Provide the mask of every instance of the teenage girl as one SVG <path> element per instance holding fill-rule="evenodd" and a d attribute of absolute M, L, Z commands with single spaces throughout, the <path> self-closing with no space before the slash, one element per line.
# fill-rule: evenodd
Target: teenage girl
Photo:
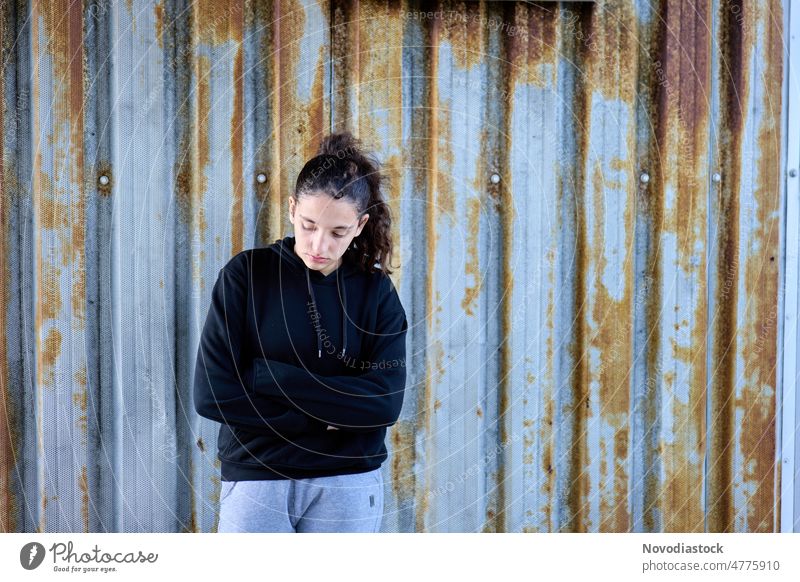
<path fill-rule="evenodd" d="M 289 198 L 289 217 L 295 233 L 267 246 L 238 252 L 218 273 L 198 350 L 194 384 L 194 402 L 199 415 L 219 422 L 218 456 L 222 467 L 218 532 L 379 532 L 383 514 L 384 490 L 381 467 L 387 456 L 386 431 L 400 416 L 406 379 L 406 314 L 389 275 L 392 252 L 391 217 L 381 192 L 382 176 L 374 157 L 363 152 L 360 142 L 347 132 L 325 137 L 316 156 L 307 161 L 297 179 L 294 195 Z"/>

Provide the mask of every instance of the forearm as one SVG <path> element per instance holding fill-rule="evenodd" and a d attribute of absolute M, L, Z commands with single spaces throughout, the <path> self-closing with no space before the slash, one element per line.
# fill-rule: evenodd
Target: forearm
<path fill-rule="evenodd" d="M 351 431 L 369 431 L 394 424 L 399 416 L 403 400 L 406 375 L 404 366 L 370 372 L 357 376 L 320 376 L 300 367 L 273 360 L 259 358 L 254 361 L 254 389 L 256 394 L 290 404 L 307 415 L 333 427 Z"/>

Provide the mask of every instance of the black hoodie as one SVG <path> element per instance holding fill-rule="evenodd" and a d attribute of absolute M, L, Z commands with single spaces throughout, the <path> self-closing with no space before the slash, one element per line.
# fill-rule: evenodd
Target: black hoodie
<path fill-rule="evenodd" d="M 301 478 L 365 472 L 378 468 L 387 457 L 385 444 L 386 428 L 397 421 L 402 407 L 406 377 L 405 361 L 406 315 L 391 279 L 379 268 L 374 274 L 363 273 L 347 260 L 327 276 L 308 268 L 294 250 L 295 237 L 288 236 L 268 246 L 239 252 L 221 269 L 213 289 L 208 315 L 200 338 L 194 380 L 194 406 L 199 415 L 219 422 L 218 455 L 223 481 Z"/>

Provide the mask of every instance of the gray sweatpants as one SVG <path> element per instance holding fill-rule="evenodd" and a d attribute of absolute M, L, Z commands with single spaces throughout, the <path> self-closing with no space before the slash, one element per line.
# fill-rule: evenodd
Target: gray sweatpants
<path fill-rule="evenodd" d="M 263 480 L 253 481 L 222 481 L 218 532 L 379 532 L 383 516 L 384 490 L 381 468 L 363 473 L 300 479 Z"/>

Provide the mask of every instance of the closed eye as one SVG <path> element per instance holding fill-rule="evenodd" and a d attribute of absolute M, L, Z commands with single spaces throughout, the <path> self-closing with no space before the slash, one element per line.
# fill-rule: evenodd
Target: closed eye
<path fill-rule="evenodd" d="M 303 229 L 307 231 L 313 231 L 314 229 L 313 227 L 309 227 L 305 225 L 303 225 Z M 345 236 L 344 235 L 336 233 L 333 233 L 334 238 L 342 238 Z"/>

